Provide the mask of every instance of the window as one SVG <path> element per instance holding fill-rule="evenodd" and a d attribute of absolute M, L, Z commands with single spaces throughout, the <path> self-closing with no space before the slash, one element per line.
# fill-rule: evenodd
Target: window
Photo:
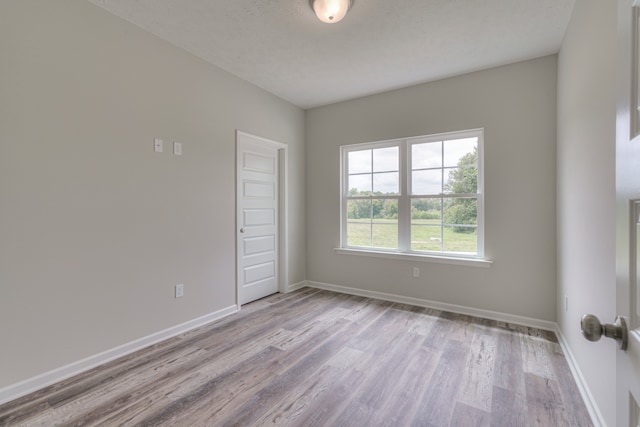
<path fill-rule="evenodd" d="M 483 227 L 482 170 L 483 130 L 467 131 L 345 146 L 341 147 L 342 171 L 342 248 L 375 251 L 468 258 L 481 258 L 483 254 Z"/>

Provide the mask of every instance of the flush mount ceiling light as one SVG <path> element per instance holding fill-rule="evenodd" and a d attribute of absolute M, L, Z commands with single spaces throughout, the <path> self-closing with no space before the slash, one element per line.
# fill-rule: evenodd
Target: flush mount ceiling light
<path fill-rule="evenodd" d="M 343 19 L 349 10 L 354 0 L 310 0 L 310 4 L 317 16 L 322 22 L 329 23 L 336 23 Z"/>

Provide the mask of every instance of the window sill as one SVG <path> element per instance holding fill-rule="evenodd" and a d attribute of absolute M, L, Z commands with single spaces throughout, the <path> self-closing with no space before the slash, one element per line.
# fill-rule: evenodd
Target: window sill
<path fill-rule="evenodd" d="M 458 265 L 483 268 L 490 268 L 493 262 L 489 260 L 480 258 L 462 258 L 442 256 L 391 252 L 365 250 L 359 249 L 336 248 L 334 249 L 337 254 L 363 256 L 378 258 L 383 258 L 410 261 L 427 262 Z"/>

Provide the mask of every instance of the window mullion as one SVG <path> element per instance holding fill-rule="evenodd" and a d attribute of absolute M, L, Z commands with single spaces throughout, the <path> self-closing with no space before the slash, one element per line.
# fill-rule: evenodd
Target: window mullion
<path fill-rule="evenodd" d="M 445 145 L 447 141 L 443 140 L 441 144 L 441 186 L 440 213 L 441 217 L 440 228 L 440 251 L 444 253 L 444 246 L 445 242 L 444 231 L 445 218 L 444 213 L 444 197 L 445 175 L 444 161 L 445 157 Z"/>
<path fill-rule="evenodd" d="M 410 241 L 411 237 L 411 198 L 409 194 L 411 170 L 410 159 L 410 145 L 405 141 L 399 142 L 400 163 L 399 167 L 400 183 L 400 194 L 398 202 L 398 242 L 399 250 L 403 252 L 409 251 L 411 247 Z"/>
<path fill-rule="evenodd" d="M 342 175 L 341 173 L 341 217 L 340 226 L 341 246 L 343 247 L 347 246 L 348 239 L 348 235 L 347 231 L 348 227 L 348 178 L 348 151 L 341 146 L 341 159 L 340 157 Z"/>
<path fill-rule="evenodd" d="M 370 198 L 369 217 L 369 222 L 370 220 L 369 227 L 370 246 L 373 247 L 373 200 L 374 199 Z"/>
<path fill-rule="evenodd" d="M 373 194 L 374 188 L 373 190 L 374 180 L 374 149 L 371 149 L 370 154 L 370 171 L 371 179 L 370 198 L 369 196 L 370 204 L 370 208 L 369 219 L 370 221 L 369 226 L 370 246 L 373 247 L 374 245 L 374 234 L 373 219 L 374 221 L 373 214 Z"/>
<path fill-rule="evenodd" d="M 440 226 L 440 249 L 443 253 L 444 251 L 445 238 L 444 235 L 444 226 L 445 222 L 444 217 L 444 199 L 441 199 L 441 212 L 442 218 Z"/>

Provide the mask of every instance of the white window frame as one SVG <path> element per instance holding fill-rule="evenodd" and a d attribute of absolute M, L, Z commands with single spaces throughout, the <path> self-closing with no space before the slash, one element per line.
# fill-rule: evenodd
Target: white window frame
<path fill-rule="evenodd" d="M 335 249 L 337 253 L 399 259 L 428 261 L 485 267 L 489 267 L 492 262 L 484 258 L 484 128 L 468 130 L 356 144 L 340 146 L 340 195 L 341 199 L 340 226 L 340 234 L 341 238 L 340 247 Z M 411 227 L 411 198 L 424 198 L 424 196 L 411 196 L 411 147 L 413 143 L 424 143 L 460 139 L 465 138 L 478 138 L 477 146 L 478 162 L 477 193 L 472 193 L 477 199 L 477 254 L 467 254 L 439 251 L 418 251 L 410 249 Z M 373 247 L 351 246 L 347 244 L 347 229 L 348 180 L 348 152 L 370 149 L 385 148 L 394 146 L 399 147 L 399 156 L 400 194 L 391 196 L 372 196 L 376 199 L 398 199 L 398 249 L 382 249 Z M 448 196 L 442 193 L 437 198 Z"/>

